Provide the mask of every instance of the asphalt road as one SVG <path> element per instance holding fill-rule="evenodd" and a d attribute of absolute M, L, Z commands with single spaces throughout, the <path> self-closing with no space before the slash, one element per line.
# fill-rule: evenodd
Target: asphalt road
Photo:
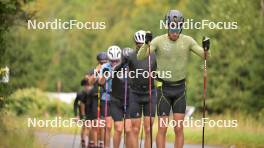
<path fill-rule="evenodd" d="M 80 148 L 80 136 L 78 135 L 76 136 L 68 134 L 52 134 L 44 132 L 37 132 L 35 134 L 39 142 L 40 143 L 46 148 Z M 201 148 L 201 145 L 193 144 L 186 144 L 185 143 L 184 148 Z M 205 148 L 222 148 L 218 146 L 214 146 L 206 145 Z M 166 146 L 168 148 L 173 148 L 173 144 L 171 143 L 167 143 Z M 154 148 L 156 147 L 154 142 Z M 73 142 L 74 140 L 75 138 L 75 142 Z M 122 143 L 121 146 L 119 147 L 122 147 Z"/>

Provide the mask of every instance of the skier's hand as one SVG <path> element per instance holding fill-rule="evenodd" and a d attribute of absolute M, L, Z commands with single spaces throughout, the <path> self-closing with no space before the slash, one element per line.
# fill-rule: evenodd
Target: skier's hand
<path fill-rule="evenodd" d="M 91 80 L 91 83 L 94 84 L 97 80 L 97 79 L 99 76 L 100 70 L 102 66 L 101 64 L 98 64 L 94 70 L 94 72 L 93 76 Z"/>
<path fill-rule="evenodd" d="M 146 31 L 145 40 L 145 44 L 149 44 L 152 40 L 152 33 L 148 31 L 147 33 Z"/>
<path fill-rule="evenodd" d="M 204 35 L 202 42 L 203 49 L 206 51 L 208 51 L 210 47 L 210 38 L 205 36 Z"/>

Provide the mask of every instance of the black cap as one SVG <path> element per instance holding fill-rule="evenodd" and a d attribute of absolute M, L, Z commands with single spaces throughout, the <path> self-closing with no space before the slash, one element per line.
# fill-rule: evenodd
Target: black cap
<path fill-rule="evenodd" d="M 107 53 L 105 52 L 101 52 L 97 54 L 97 61 L 105 60 L 109 59 L 107 57 Z"/>

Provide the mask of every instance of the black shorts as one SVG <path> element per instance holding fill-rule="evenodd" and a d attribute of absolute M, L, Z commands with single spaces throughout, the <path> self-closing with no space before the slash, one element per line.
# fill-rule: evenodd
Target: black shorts
<path fill-rule="evenodd" d="M 97 119 L 98 119 L 98 98 L 95 98 L 93 99 L 91 115 L 92 120 Z M 104 100 L 100 100 L 100 117 L 101 119 L 104 118 L 105 114 L 104 109 L 105 111 L 105 102 Z M 107 108 L 108 112 L 107 113 L 107 117 L 110 116 L 110 111 L 111 101 L 108 101 L 107 104 L 108 104 Z"/>
<path fill-rule="evenodd" d="M 118 121 L 123 121 L 124 117 L 124 113 L 125 115 L 125 119 L 128 119 L 129 117 L 128 106 L 127 104 L 126 111 L 126 115 L 125 112 L 124 103 L 119 100 L 114 99 L 116 98 L 111 97 L 112 101 L 111 99 L 111 106 L 110 110 L 111 114 L 112 117 L 115 122 Z"/>
<path fill-rule="evenodd" d="M 85 111 L 86 119 L 88 120 L 92 120 L 96 117 L 93 115 L 92 108 L 92 103 L 91 105 L 87 106 L 89 105 L 85 105 Z"/>
<path fill-rule="evenodd" d="M 107 112 L 105 112 L 106 106 L 106 101 L 102 100 L 100 100 L 100 115 L 102 119 L 105 117 L 106 114 L 106 117 L 110 117 L 112 115 L 110 113 L 111 101 L 107 101 Z"/>
<path fill-rule="evenodd" d="M 165 84 L 158 88 L 158 97 L 157 112 L 158 116 L 169 116 L 171 110 L 171 108 L 173 113 L 183 113 L 184 115 L 186 108 L 186 92 L 185 79 L 184 81 L 180 81 L 180 83 L 167 85 Z"/>
<path fill-rule="evenodd" d="M 89 120 L 93 120 L 97 118 L 97 100 L 96 98 L 98 97 L 94 97 L 91 102 L 90 104 L 86 104 L 85 107 L 85 111 L 86 119 Z"/>
<path fill-rule="evenodd" d="M 131 91 L 129 93 L 129 105 L 128 109 L 130 118 L 141 118 L 142 116 L 142 111 L 144 116 L 150 116 L 150 109 L 149 94 L 147 93 L 140 93 L 136 92 L 131 89 Z M 157 100 L 156 89 L 154 89 L 152 90 L 151 105 L 151 116 L 154 117 L 155 117 L 156 107 Z"/>

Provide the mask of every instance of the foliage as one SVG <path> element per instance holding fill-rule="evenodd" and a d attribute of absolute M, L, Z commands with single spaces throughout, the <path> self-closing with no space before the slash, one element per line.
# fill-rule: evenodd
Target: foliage
<path fill-rule="evenodd" d="M 29 88 L 27 89 L 20 89 L 16 91 L 7 98 L 5 107 L 7 111 L 13 113 L 18 116 L 23 116 L 27 115 L 38 117 L 42 117 L 48 115 L 54 116 L 59 114 L 64 116 L 66 115 L 70 115 L 72 109 L 70 105 L 60 101 L 58 101 L 54 99 L 49 99 L 45 93 L 38 89 L 33 88 Z"/>
<path fill-rule="evenodd" d="M 58 82 L 62 82 L 62 91 L 75 91 L 80 88 L 79 83 L 86 71 L 96 66 L 95 55 L 100 51 L 105 51 L 109 45 L 117 44 L 122 47 L 134 47 L 133 38 L 133 33 L 140 29 L 151 30 L 155 36 L 166 33 L 166 30 L 159 29 L 159 21 L 163 19 L 165 12 L 169 9 L 177 9 L 181 10 L 186 18 L 191 18 L 197 21 L 204 19 L 215 21 L 237 21 L 239 28 L 236 30 L 211 30 L 207 29 L 193 30 L 184 30 L 183 33 L 191 36 L 200 44 L 202 36 L 206 35 L 210 37 L 212 41 L 211 52 L 212 50 L 212 57 L 208 63 L 208 98 L 207 100 L 209 113 L 223 113 L 226 109 L 234 111 L 238 111 L 251 113 L 260 118 L 263 113 L 264 100 L 263 88 L 264 90 L 263 74 L 264 70 L 263 63 L 264 55 L 263 30 L 263 9 L 259 0 L 255 3 L 245 0 L 231 0 L 227 2 L 223 0 L 211 1 L 205 0 L 163 1 L 163 2 L 155 0 L 134 1 L 130 0 L 126 1 L 119 0 L 107 1 L 85 1 L 77 0 L 73 1 L 63 0 L 38 0 L 28 4 L 24 5 L 22 9 L 30 13 L 36 12 L 34 18 L 38 21 L 52 21 L 57 18 L 66 21 L 73 19 L 80 21 L 106 21 L 106 30 L 27 30 L 27 23 L 22 23 L 18 26 L 12 27 L 9 35 L 4 38 L 9 43 L 2 58 L 1 66 L 8 65 L 11 69 L 11 83 L 1 88 L 10 88 L 15 89 L 19 88 L 34 87 L 49 91 L 56 91 Z M 188 69 L 188 104 L 193 105 L 200 108 L 202 104 L 202 67 L 203 61 L 196 56 L 191 56 L 191 60 Z"/>
<path fill-rule="evenodd" d="M 6 58 L 10 58 L 8 56 L 6 57 L 4 56 L 8 50 L 6 45 L 9 40 L 6 38 L 9 28 L 20 23 L 20 21 L 22 21 L 28 19 L 32 16 L 32 13 L 28 13 L 22 9 L 22 5 L 29 3 L 30 0 L 3 0 L 1 1 L 0 2 L 0 49 L 0 68 L 6 67 L 5 66 L 9 63 L 6 63 Z M 14 89 L 12 86 L 0 83 L 0 112 L 4 104 L 4 102 L 2 101 L 4 97 L 5 97 L 11 93 Z"/>

